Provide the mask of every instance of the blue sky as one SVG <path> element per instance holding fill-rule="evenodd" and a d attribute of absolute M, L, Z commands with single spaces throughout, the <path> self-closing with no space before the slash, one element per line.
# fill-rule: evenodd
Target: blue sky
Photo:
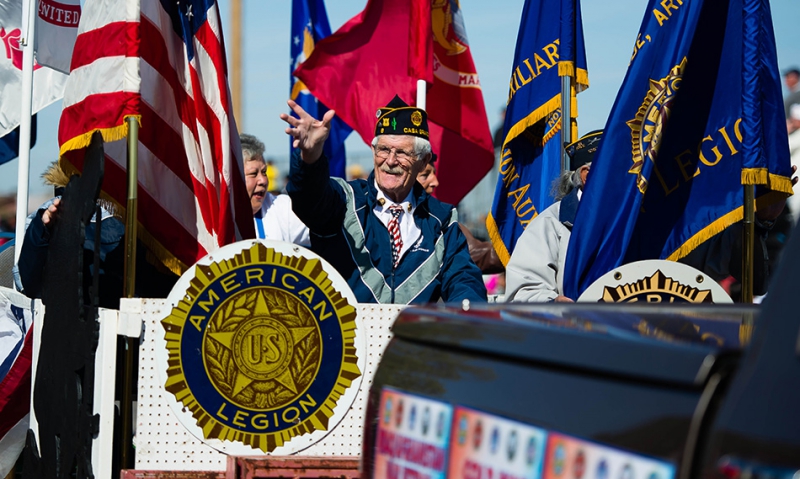
<path fill-rule="evenodd" d="M 288 146 L 283 123 L 278 116 L 286 107 L 289 90 L 289 48 L 291 0 L 242 0 L 244 11 L 244 60 L 243 85 L 244 109 L 239 131 L 256 135 L 265 142 L 268 156 L 275 157 L 280 167 L 288 160 Z M 635 39 L 647 4 L 647 0 L 584 0 L 582 6 L 590 88 L 579 95 L 579 132 L 583 133 L 603 127 L 625 73 Z M 499 112 L 505 102 L 523 0 L 460 0 L 470 45 L 480 78 L 490 126 L 494 128 L 500 123 Z M 773 0 L 771 3 L 778 50 L 778 62 L 781 69 L 800 64 L 800 0 Z M 38 142 L 31 155 L 31 194 L 47 194 L 49 189 L 42 186 L 39 176 L 58 153 L 57 131 L 60 106 L 59 102 L 40 112 Z M 327 0 L 326 6 L 333 31 L 364 8 L 367 0 Z M 16 192 L 17 160 L 0 167 L 0 194 Z M 347 142 L 349 156 L 364 157 L 369 152 L 354 132 Z M 230 6 L 228 0 L 219 0 L 226 31 L 230 31 Z"/>

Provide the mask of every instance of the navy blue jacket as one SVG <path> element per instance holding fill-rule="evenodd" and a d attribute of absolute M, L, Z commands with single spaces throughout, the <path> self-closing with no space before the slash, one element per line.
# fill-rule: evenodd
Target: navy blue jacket
<path fill-rule="evenodd" d="M 360 303 L 382 303 L 415 304 L 438 301 L 455 302 L 465 300 L 485 302 L 487 293 L 480 271 L 471 259 L 466 241 L 458 226 L 456 209 L 430 196 L 416 183 L 413 193 L 417 205 L 413 214 L 415 223 L 421 232 L 420 238 L 403 256 L 397 268 L 393 268 L 390 237 L 387 228 L 373 212 L 377 202 L 373 171 L 368 180 L 347 181 L 329 176 L 328 162 L 325 156 L 312 165 L 304 164 L 297 151 L 292 158 L 287 192 L 291 198 L 294 212 L 310 229 L 312 250 L 331 263 L 347 281 Z"/>

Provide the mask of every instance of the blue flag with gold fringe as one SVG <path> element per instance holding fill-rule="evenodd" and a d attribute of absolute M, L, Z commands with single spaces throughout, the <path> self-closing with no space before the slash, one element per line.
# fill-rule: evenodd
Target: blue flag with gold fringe
<path fill-rule="evenodd" d="M 290 51 L 291 49 L 290 82 L 290 98 L 295 101 L 306 111 L 317 119 L 321 119 L 329 109 L 317 100 L 300 80 L 293 75 L 296 68 L 310 56 L 315 44 L 332 33 L 323 0 L 293 0 Z M 324 146 L 324 151 L 329 160 L 329 169 L 332 176 L 345 178 L 346 154 L 344 142 L 352 129 L 338 117 L 334 117 L 329 136 Z"/>
<path fill-rule="evenodd" d="M 524 5 L 510 81 L 508 101 L 503 129 L 503 140 L 497 186 L 491 211 L 487 218 L 487 228 L 498 256 L 505 265 L 508 261 L 517 240 L 531 220 L 554 201 L 550 193 L 551 184 L 560 174 L 563 144 L 572 141 L 561 139 L 561 76 L 573 77 L 571 117 L 578 117 L 575 93 L 588 87 L 588 80 L 579 0 L 527 0 Z"/>
<path fill-rule="evenodd" d="M 743 218 L 743 184 L 756 184 L 756 208 L 763 207 L 791 195 L 791 169 L 770 11 L 768 0 L 742 0 L 675 2 L 650 0 L 632 54 L 629 68 L 611 113 L 580 202 L 567 253 L 564 277 L 564 295 L 574 299 L 600 276 L 623 264 L 645 259 L 680 260 L 705 241 Z"/>

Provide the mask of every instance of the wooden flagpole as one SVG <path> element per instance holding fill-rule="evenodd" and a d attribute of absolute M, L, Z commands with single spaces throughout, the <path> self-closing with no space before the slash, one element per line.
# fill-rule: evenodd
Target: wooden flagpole
<path fill-rule="evenodd" d="M 127 148 L 127 196 L 125 237 L 124 298 L 131 298 L 135 297 L 137 239 L 138 179 L 138 120 L 134 117 L 127 117 L 126 121 L 128 125 Z M 135 467 L 132 452 L 132 430 L 133 418 L 132 407 L 134 391 L 133 384 L 135 357 L 138 347 L 138 338 L 125 337 L 126 347 L 124 359 L 124 364 L 121 412 L 122 447 L 121 456 L 121 468 L 128 469 Z"/>
<path fill-rule="evenodd" d="M 744 185 L 743 226 L 743 238 L 742 245 L 743 249 L 742 260 L 742 303 L 752 303 L 754 298 L 753 291 L 754 287 L 753 280 L 754 243 L 755 239 L 754 221 L 755 217 L 754 209 L 754 185 Z"/>

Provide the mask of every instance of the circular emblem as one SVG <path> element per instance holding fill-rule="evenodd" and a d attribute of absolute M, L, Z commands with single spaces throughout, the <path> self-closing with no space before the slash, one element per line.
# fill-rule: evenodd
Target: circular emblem
<path fill-rule="evenodd" d="M 507 447 L 507 455 L 509 461 L 513 461 L 516 454 L 518 437 L 516 430 L 512 430 L 509 436 Z"/>
<path fill-rule="evenodd" d="M 629 120 L 627 124 L 631 130 L 632 154 L 633 163 L 628 172 L 637 176 L 636 184 L 640 192 L 644 195 L 648 184 L 647 179 L 642 175 L 644 165 L 647 159 L 655 162 L 661 143 L 663 129 L 668 121 L 672 108 L 676 93 L 680 88 L 687 61 L 685 57 L 681 63 L 674 66 L 666 76 L 657 80 L 651 79 L 648 91 L 634 119 Z"/>
<path fill-rule="evenodd" d="M 527 449 L 526 450 L 526 464 L 529 466 L 533 464 L 537 457 L 536 451 L 537 447 L 537 443 L 536 438 L 532 436 L 529 440 Z"/>
<path fill-rule="evenodd" d="M 183 275 L 167 300 L 173 305 L 170 313 L 161 323 L 165 331 L 163 369 L 166 373 L 165 388 L 178 400 L 172 407 L 180 421 L 202 441 L 228 454 L 251 454 L 255 452 L 291 454 L 318 442 L 342 419 L 355 398 L 364 368 L 363 338 L 360 334 L 354 295 L 335 270 L 314 254 L 292 244 L 270 241 L 244 241 L 222 248 L 199 262 Z"/>
<path fill-rule="evenodd" d="M 634 479 L 634 474 L 632 466 L 628 463 L 629 464 L 625 464 L 620 475 L 620 479 Z"/>
<path fill-rule="evenodd" d="M 559 476 L 563 473 L 565 464 L 566 456 L 566 452 L 563 444 L 559 443 L 555 446 L 553 466 L 553 471 L 556 476 Z"/>
<path fill-rule="evenodd" d="M 403 418 L 404 406 L 402 399 L 400 399 L 397 406 L 395 420 L 395 426 L 399 428 L 401 426 Z"/>
<path fill-rule="evenodd" d="M 573 471 L 575 479 L 580 479 L 584 476 L 586 464 L 586 459 L 583 450 L 579 450 L 574 461 L 573 467 Z"/>
<path fill-rule="evenodd" d="M 701 271 L 676 261 L 660 260 L 643 260 L 622 265 L 600 277 L 585 290 L 578 300 L 583 301 L 642 303 L 728 303 L 733 302 L 722 287 Z"/>
<path fill-rule="evenodd" d="M 411 122 L 412 122 L 414 126 L 418 127 L 421 125 L 422 121 L 422 114 L 418 111 L 414 111 L 411 115 Z"/>
<path fill-rule="evenodd" d="M 476 450 L 480 448 L 482 441 L 482 437 L 483 429 L 481 420 L 478 420 L 474 428 L 473 435 L 473 446 Z"/>
<path fill-rule="evenodd" d="M 607 460 L 603 459 L 602 458 L 598 465 L 596 475 L 596 479 L 608 479 L 609 473 Z"/>
<path fill-rule="evenodd" d="M 444 432 L 445 418 L 445 413 L 442 411 L 439 412 L 436 423 L 436 438 L 439 439 L 443 436 Z M 458 443 L 463 446 L 466 434 L 466 427 L 464 426 L 463 428 L 459 428 L 459 432 Z M 465 417 L 461 419 L 465 421 Z M 463 432 L 463 437 L 461 436 Z"/>
<path fill-rule="evenodd" d="M 492 431 L 491 437 L 490 440 L 490 450 L 491 454 L 495 454 L 497 452 L 499 444 L 499 430 L 496 425 Z"/>
<path fill-rule="evenodd" d="M 468 421 L 466 415 L 462 415 L 458 423 L 458 445 L 464 445 L 467 439 Z M 438 430 L 440 425 L 437 422 L 437 438 L 442 436 L 441 435 Z M 444 418 L 443 413 L 440 413 L 440 419 L 442 423 Z M 442 429 L 442 434 L 443 432 L 443 426 Z"/>
<path fill-rule="evenodd" d="M 384 424 L 389 424 L 391 419 L 392 406 L 392 402 L 391 398 L 387 398 L 385 402 L 384 415 Z"/>

